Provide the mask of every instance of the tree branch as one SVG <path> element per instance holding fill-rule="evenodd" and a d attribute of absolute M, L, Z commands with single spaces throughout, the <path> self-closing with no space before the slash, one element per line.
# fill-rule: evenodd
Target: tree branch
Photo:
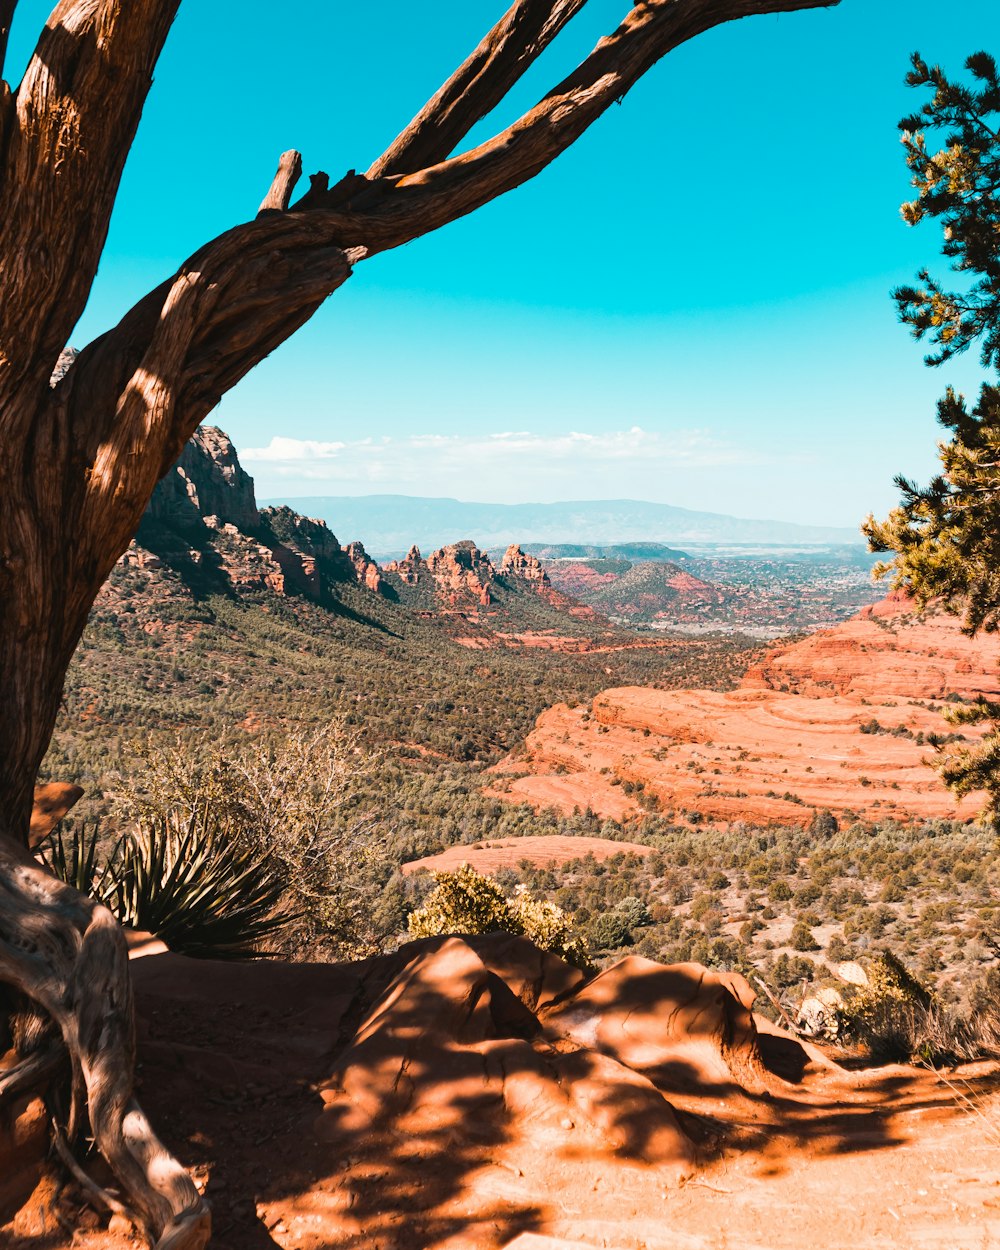
<path fill-rule="evenodd" d="M 4 77 L 4 69 L 7 46 L 15 9 L 17 5 L 17 0 L 0 0 L 0 78 Z"/>
<path fill-rule="evenodd" d="M 405 174 L 444 160 L 477 123 L 502 101 L 506 94 L 576 13 L 585 6 L 587 0 L 517 0 L 467 59 L 366 172 L 370 180 L 389 173 Z"/>
<path fill-rule="evenodd" d="M 0 310 L 0 410 L 19 387 L 42 383 L 44 373 L 51 370 L 87 300 L 100 257 L 123 168 L 152 79 L 152 71 L 181 0 L 62 0 L 48 21 L 15 96 L 0 174 L 0 270 L 4 275 L 4 300 Z"/>
<path fill-rule="evenodd" d="M 292 192 L 302 173 L 302 157 L 298 151 L 288 150 L 281 155 L 279 165 L 268 193 L 258 209 L 258 214 L 266 212 L 287 210 Z"/>
<path fill-rule="evenodd" d="M 323 215 L 271 213 L 226 232 L 191 256 L 177 274 L 141 300 L 115 328 L 85 349 L 53 393 L 53 443 L 37 449 L 48 464 L 61 463 L 69 481 L 86 464 L 88 484 L 83 497 L 67 489 L 67 599 L 63 606 L 69 648 L 75 645 L 76 624 L 137 526 L 157 480 L 172 465 L 188 437 L 226 391 L 305 322 L 350 275 L 353 257 L 328 242 Z"/>
<path fill-rule="evenodd" d="M 651 67 L 672 49 L 713 27 L 745 16 L 832 7 L 840 0 L 640 0 L 613 34 L 601 40 L 579 68 L 515 123 L 490 140 L 450 160 L 403 177 L 387 176 L 374 181 L 358 177 L 344 180 L 322 195 L 311 191 L 291 208 L 306 211 L 329 210 L 330 239 L 345 247 L 364 245 L 370 254 L 393 248 L 453 221 L 535 176 L 582 134 L 613 103 L 620 100 Z"/>
<path fill-rule="evenodd" d="M 66 491 L 67 591 L 62 607 L 71 648 L 94 593 L 133 533 L 157 479 L 166 471 L 195 427 L 234 383 L 308 319 L 362 256 L 398 246 L 452 221 L 534 176 L 560 153 L 670 49 L 721 22 L 752 14 L 826 7 L 837 0 L 647 0 L 633 8 L 613 36 L 603 39 L 575 72 L 507 130 L 469 152 L 414 174 L 373 179 L 351 174 L 326 191 L 321 180 L 288 212 L 269 212 L 218 237 L 193 256 L 174 277 L 141 301 L 119 325 L 84 351 L 53 394 L 61 415 L 50 423 L 52 443 L 35 451 L 64 462 L 68 475 L 87 465 L 88 487 L 83 500 Z M 289 181 L 279 173 L 279 203 Z"/>

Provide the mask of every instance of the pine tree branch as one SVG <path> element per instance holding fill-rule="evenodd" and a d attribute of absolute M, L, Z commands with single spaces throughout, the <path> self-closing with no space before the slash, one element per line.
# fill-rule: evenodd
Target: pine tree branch
<path fill-rule="evenodd" d="M 367 171 L 367 178 L 411 172 L 445 160 L 473 126 L 498 105 L 523 74 L 588 0 L 518 0 L 491 30 L 475 50 Z"/>

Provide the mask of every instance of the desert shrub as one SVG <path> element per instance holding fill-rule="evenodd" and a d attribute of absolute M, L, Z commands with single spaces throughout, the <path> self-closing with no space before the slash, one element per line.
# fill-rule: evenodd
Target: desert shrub
<path fill-rule="evenodd" d="M 805 981 L 811 981 L 816 975 L 816 966 L 811 960 L 802 956 L 790 956 L 783 951 L 775 960 L 765 963 L 763 971 L 770 984 L 780 989 L 787 988 Z"/>
<path fill-rule="evenodd" d="M 201 958 L 245 958 L 262 955 L 264 944 L 294 918 L 280 907 L 284 887 L 273 860 L 233 843 L 206 809 L 192 814 L 185 825 L 176 817 L 151 818 L 120 838 L 108 856 L 100 855 L 98 826 L 74 826 L 51 835 L 40 856 L 56 875 L 108 907 L 121 924 L 157 935 L 171 950 Z"/>
<path fill-rule="evenodd" d="M 994 967 L 989 969 L 973 986 L 969 995 L 969 1031 L 976 1039 L 985 1053 L 997 1054 L 1000 1050 L 1000 967 Z"/>
<path fill-rule="evenodd" d="M 597 917 L 591 924 L 588 934 L 590 944 L 598 950 L 613 950 L 632 944 L 632 934 L 626 918 L 622 913 L 612 910 Z"/>
<path fill-rule="evenodd" d="M 649 909 L 645 903 L 633 894 L 622 899 L 616 906 L 614 910 L 624 918 L 630 929 L 646 926 L 652 923 L 652 917 Z"/>
<path fill-rule="evenodd" d="M 115 811 L 131 822 L 182 822 L 204 812 L 220 836 L 253 856 L 266 858 L 282 886 L 295 920 L 273 936 L 285 954 L 360 957 L 376 953 L 397 929 L 384 929 L 398 912 L 378 906 L 395 865 L 385 851 L 387 829 L 371 819 L 358 800 L 358 787 L 376 766 L 376 757 L 361 747 L 357 734 L 339 722 L 260 735 L 251 740 L 200 735 L 131 743 L 132 770 L 114 779 Z"/>
<path fill-rule="evenodd" d="M 526 886 L 520 885 L 509 898 L 494 879 L 477 873 L 470 865 L 463 864 L 456 871 L 435 873 L 435 886 L 425 900 L 422 907 L 410 912 L 407 922 L 408 931 L 414 938 L 453 934 L 472 934 L 504 932 L 525 936 L 542 949 L 550 951 L 581 968 L 589 969 L 591 965 L 586 945 L 580 936 L 573 932 L 570 919 L 557 904 L 533 897 Z"/>
<path fill-rule="evenodd" d="M 819 949 L 819 945 L 815 938 L 809 925 L 803 921 L 799 921 L 793 927 L 789 941 L 791 946 L 798 951 L 807 951 Z"/>
<path fill-rule="evenodd" d="M 867 966 L 868 985 L 857 990 L 841 1010 L 841 1019 L 846 1032 L 862 1042 L 876 1062 L 922 1061 L 935 1066 L 973 1057 L 981 1051 L 967 1021 L 945 1007 L 904 966 L 891 952 L 884 952 Z"/>

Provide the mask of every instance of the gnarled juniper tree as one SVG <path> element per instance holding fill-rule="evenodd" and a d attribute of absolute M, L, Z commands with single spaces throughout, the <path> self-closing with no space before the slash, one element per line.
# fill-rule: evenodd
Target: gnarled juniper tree
<path fill-rule="evenodd" d="M 451 154 L 585 4 L 587 0 L 517 0 L 469 57 L 364 174 L 350 172 L 332 184 L 320 173 L 296 200 L 301 158 L 288 151 L 257 215 L 209 241 L 83 352 L 53 385 L 55 367 L 91 291 L 123 168 L 161 50 L 181 0 L 59 0 L 17 89 L 0 84 L 0 706 L 0 977 L 51 1017 L 72 1062 L 72 1097 L 64 1131 L 70 1144 L 88 1130 L 115 1173 L 127 1205 L 151 1242 L 166 1250 L 192 1250 L 208 1240 L 208 1213 L 193 1183 L 158 1142 L 132 1097 L 132 1006 L 123 938 L 108 913 L 40 871 L 26 850 L 33 781 L 55 721 L 66 669 L 100 587 L 135 530 L 156 482 L 222 395 L 311 316 L 362 261 L 459 218 L 539 173 L 667 52 L 712 27 L 745 16 L 826 7 L 837 0 L 640 0 L 565 80 L 495 138 L 455 155 Z M 0 73 L 16 1 L 0 0 Z M 0 1083 L 0 1104 L 30 1079 L 24 1069 Z"/>

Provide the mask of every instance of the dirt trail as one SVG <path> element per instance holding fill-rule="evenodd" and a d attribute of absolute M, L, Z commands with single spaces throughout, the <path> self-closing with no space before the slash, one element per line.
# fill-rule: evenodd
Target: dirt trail
<path fill-rule="evenodd" d="M 750 989 L 740 977 L 685 964 L 667 968 L 632 956 L 590 980 L 519 938 L 429 939 L 386 957 L 356 965 L 224 965 L 152 953 L 134 963 L 140 1016 L 141 1099 L 214 1205 L 214 1250 L 554 1250 L 561 1243 L 626 1250 L 881 1250 L 900 1245 L 946 1250 L 1000 1250 L 1000 1064 L 970 1066 L 947 1078 L 904 1066 L 850 1072 L 750 1015 Z M 2 1250 L 128 1250 L 136 1244 L 126 1230 L 111 1230 L 72 1196 L 61 1206 L 68 1232 L 47 1212 L 45 1182 L 14 1222 L 0 1227 Z"/>

